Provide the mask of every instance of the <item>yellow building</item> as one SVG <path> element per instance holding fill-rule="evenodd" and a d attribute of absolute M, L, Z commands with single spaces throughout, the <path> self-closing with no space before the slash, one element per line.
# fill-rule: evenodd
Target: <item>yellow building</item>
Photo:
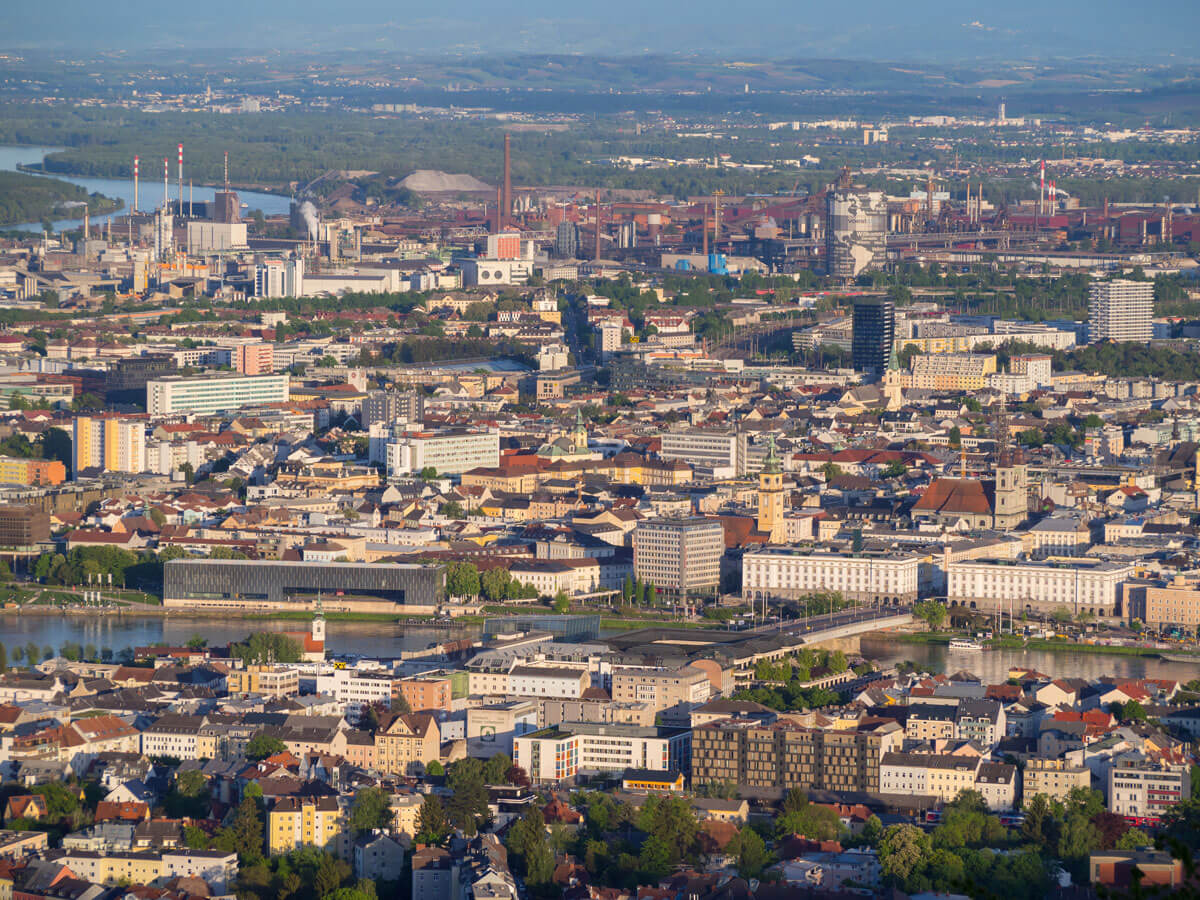
<path fill-rule="evenodd" d="M 342 812 L 335 797 L 284 797 L 277 800 L 268 815 L 267 832 L 269 855 L 275 855 L 285 853 L 303 846 L 312 846 L 327 850 L 345 857 L 345 832 Z"/>
<path fill-rule="evenodd" d="M 1071 766 L 1061 759 L 1045 759 L 1035 758 L 1027 761 L 1023 774 L 1023 795 L 1027 800 L 1040 793 L 1052 800 L 1065 800 L 1072 790 L 1076 788 L 1091 789 L 1091 771 L 1085 766 Z"/>
<path fill-rule="evenodd" d="M 376 763 L 381 772 L 399 774 L 422 773 L 427 762 L 440 759 L 440 733 L 436 721 L 429 714 L 418 714 L 398 715 L 386 728 L 375 733 Z"/>
<path fill-rule="evenodd" d="M 0 457 L 0 483 L 24 485 L 60 485 L 66 478 L 66 469 L 62 462 L 54 460 Z"/>
<path fill-rule="evenodd" d="M 241 694 L 248 693 L 263 694 L 274 697 L 292 696 L 299 693 L 299 674 L 297 670 L 283 666 L 253 665 L 243 670 L 232 669 L 227 676 L 227 690 L 229 694 Z"/>
<path fill-rule="evenodd" d="M 622 789 L 627 791 L 644 792 L 669 792 L 673 793 L 682 792 L 684 785 L 683 774 L 675 772 L 668 771 L 640 770 L 628 770 L 622 778 Z"/>
<path fill-rule="evenodd" d="M 967 353 L 920 354 L 912 359 L 910 372 L 900 375 L 900 387 L 942 391 L 966 392 L 982 390 L 987 384 L 987 376 L 997 371 L 996 355 Z"/>

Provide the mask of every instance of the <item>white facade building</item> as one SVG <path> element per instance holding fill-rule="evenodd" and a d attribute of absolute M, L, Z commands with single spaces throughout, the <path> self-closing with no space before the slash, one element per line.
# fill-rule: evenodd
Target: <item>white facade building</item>
<path fill-rule="evenodd" d="M 1153 282 L 1137 282 L 1122 280 L 1105 282 L 1094 282 L 1089 289 L 1089 342 L 1094 343 L 1108 340 L 1122 342 L 1149 342 L 1153 336 L 1153 309 L 1154 287 Z"/>
<path fill-rule="evenodd" d="M 1109 811 L 1129 819 L 1158 821 L 1165 811 L 1182 801 L 1189 799 L 1191 794 L 1190 771 L 1188 767 L 1157 763 L 1129 761 L 1116 763 L 1109 771 L 1108 787 Z"/>
<path fill-rule="evenodd" d="M 691 735 L 690 730 L 628 725 L 585 723 L 565 723 L 514 738 L 513 762 L 524 769 L 535 784 L 557 783 L 588 773 L 622 772 L 630 768 L 658 771 L 689 771 Z"/>
<path fill-rule="evenodd" d="M 394 429 L 384 448 L 388 477 L 394 477 L 418 472 L 430 466 L 440 475 L 459 475 L 474 468 L 499 466 L 499 432 L 495 430 L 448 429 L 440 431 L 408 431 Z"/>
<path fill-rule="evenodd" d="M 253 406 L 287 402 L 290 395 L 290 382 L 288 374 L 251 376 L 222 375 L 191 377 L 175 376 L 147 381 L 147 411 L 152 417 L 191 413 L 202 414 Z"/>
<path fill-rule="evenodd" d="M 917 598 L 920 576 L 920 557 L 916 554 L 894 553 L 872 555 L 863 553 L 857 555 L 778 547 L 746 552 L 743 557 L 743 597 L 752 600 L 774 597 L 794 598 L 820 591 L 836 591 L 852 601 L 911 602 Z"/>
<path fill-rule="evenodd" d="M 1093 560 L 1032 562 L 1009 560 L 979 560 L 951 561 L 947 567 L 947 595 L 949 603 L 985 610 L 1010 610 L 1014 612 L 1068 610 L 1073 614 L 1084 612 L 1099 616 L 1113 615 L 1118 601 L 1120 585 L 1133 576 L 1133 564 Z"/>

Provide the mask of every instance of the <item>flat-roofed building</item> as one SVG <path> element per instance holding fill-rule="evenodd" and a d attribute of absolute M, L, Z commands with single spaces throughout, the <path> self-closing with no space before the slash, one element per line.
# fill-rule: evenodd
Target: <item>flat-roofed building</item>
<path fill-rule="evenodd" d="M 1037 794 L 1043 794 L 1053 800 L 1065 800 L 1072 790 L 1078 788 L 1091 789 L 1091 771 L 1085 766 L 1070 765 L 1063 759 L 1045 759 L 1036 757 L 1027 760 L 1022 774 L 1024 799 L 1027 801 Z"/>
<path fill-rule="evenodd" d="M 688 729 L 588 723 L 563 723 L 556 726 L 514 738 L 514 763 L 524 769 L 535 784 L 550 784 L 573 780 L 580 774 L 622 773 L 629 769 L 678 772 L 690 770 L 691 733 Z"/>
<path fill-rule="evenodd" d="M 907 603 L 917 600 L 922 556 L 915 553 L 896 552 L 878 553 L 840 553 L 799 548 L 769 547 L 759 550 L 747 551 L 743 556 L 743 595 L 744 599 L 795 598 L 821 591 L 837 591 L 850 601 Z"/>
<path fill-rule="evenodd" d="M 286 403 L 289 399 L 290 378 L 287 374 L 273 375 L 246 375 L 172 376 L 146 382 L 146 409 L 151 416 L 167 416 L 185 413 L 209 413 L 275 403 Z"/>
<path fill-rule="evenodd" d="M 646 703 L 658 711 L 681 704 L 703 704 L 711 697 L 712 685 L 707 672 L 695 667 L 686 665 L 675 667 L 614 666 L 611 675 L 611 693 L 613 702 Z"/>
<path fill-rule="evenodd" d="M 1059 609 L 1098 616 L 1112 616 L 1117 608 L 1121 585 L 1132 577 L 1134 566 L 1130 563 L 1089 560 L 1020 561 L 975 559 L 952 562 L 947 567 L 947 594 L 949 603 L 987 611 L 1052 612 Z"/>
<path fill-rule="evenodd" d="M 639 523 L 633 533 L 635 576 L 642 581 L 653 583 L 657 589 L 679 594 L 715 590 L 720 582 L 720 565 L 724 550 L 724 529 L 719 521 L 698 517 L 680 519 L 651 519 Z"/>

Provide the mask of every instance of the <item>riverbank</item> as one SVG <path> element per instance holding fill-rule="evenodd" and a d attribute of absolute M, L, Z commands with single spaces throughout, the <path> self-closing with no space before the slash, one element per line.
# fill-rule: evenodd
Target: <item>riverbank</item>
<path fill-rule="evenodd" d="M 123 179 L 127 177 L 121 172 L 95 174 L 75 171 L 65 168 L 61 170 L 45 168 L 44 163 L 20 163 L 15 166 L 17 171 L 46 178 L 78 179 L 91 178 L 102 178 Z M 227 187 L 236 192 L 250 192 L 275 196 L 291 199 L 291 193 L 287 185 L 268 185 L 231 181 Z M 213 190 L 225 190 L 225 183 L 201 181 L 189 182 L 189 187 Z"/>
<path fill-rule="evenodd" d="M 124 208 L 124 201 L 94 192 L 89 192 L 83 187 L 52 177 L 0 171 L 0 229 L 31 222 L 60 221 L 76 218 L 86 205 L 90 216 L 101 217 Z"/>
<path fill-rule="evenodd" d="M 982 641 L 984 647 L 991 650 L 1054 652 L 1061 651 L 1091 654 L 1134 657 L 1159 658 L 1164 652 L 1155 648 L 1091 644 L 1060 640 L 1037 638 L 1023 639 L 1006 636 Z M 951 632 L 925 632 L 921 633 L 899 633 L 892 636 L 897 642 L 947 647 L 952 639 L 971 637 L 963 633 Z M 1196 655 L 1195 663 L 1200 664 L 1200 655 Z"/>

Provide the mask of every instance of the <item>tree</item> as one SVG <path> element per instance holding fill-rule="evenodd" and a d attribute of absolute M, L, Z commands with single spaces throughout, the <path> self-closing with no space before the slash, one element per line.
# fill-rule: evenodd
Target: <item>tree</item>
<path fill-rule="evenodd" d="M 450 564 L 447 569 L 447 591 L 451 596 L 464 597 L 474 597 L 479 595 L 481 591 L 481 582 L 479 570 L 474 564 L 466 562 L 456 562 Z"/>
<path fill-rule="evenodd" d="M 445 775 L 445 769 L 439 760 L 431 760 L 426 766 L 425 770 L 427 775 L 438 777 Z"/>
<path fill-rule="evenodd" d="M 733 837 L 725 851 L 737 859 L 738 874 L 747 879 L 760 878 L 764 869 L 772 863 L 772 855 L 768 852 L 761 836 L 752 828 L 745 826 Z"/>
<path fill-rule="evenodd" d="M 561 615 L 567 613 L 570 607 L 570 598 L 564 590 L 560 589 L 554 596 L 552 605 L 555 613 Z"/>
<path fill-rule="evenodd" d="M 962 443 L 962 437 L 960 428 L 957 426 L 952 426 L 948 434 L 948 442 L 950 447 L 956 449 L 960 448 Z"/>
<path fill-rule="evenodd" d="M 528 787 L 530 783 L 528 775 L 524 768 L 513 764 L 505 773 L 504 778 L 504 783 L 519 787 Z"/>
<path fill-rule="evenodd" d="M 264 732 L 258 733 L 251 738 L 246 747 L 245 754 L 250 761 L 258 761 L 286 751 L 287 747 L 282 741 Z"/>
<path fill-rule="evenodd" d="M 179 772 L 164 801 L 164 805 L 168 815 L 174 818 L 205 818 L 209 813 L 210 790 L 207 780 L 201 772 L 193 769 Z"/>
<path fill-rule="evenodd" d="M 324 853 L 313 876 L 312 883 L 315 896 L 319 898 L 328 898 L 333 896 L 350 876 L 352 871 L 349 863 L 339 859 L 331 853 Z"/>
<path fill-rule="evenodd" d="M 432 466 L 426 466 L 419 471 L 418 476 L 421 480 L 428 481 L 436 479 L 438 476 L 436 468 Z"/>
<path fill-rule="evenodd" d="M 439 846 L 450 832 L 451 828 L 442 803 L 438 796 L 434 794 L 429 794 L 424 797 L 418 816 L 418 832 L 414 839 L 419 842 Z"/>
<path fill-rule="evenodd" d="M 187 641 L 186 646 L 190 649 L 197 650 L 201 650 L 206 647 L 208 642 L 207 639 L 198 634 L 195 634 Z"/>
<path fill-rule="evenodd" d="M 0 644 L 0 675 L 8 671 L 7 649 L 4 644 Z"/>
<path fill-rule="evenodd" d="M 527 884 L 536 889 L 548 884 L 553 873 L 554 857 L 546 838 L 545 821 L 541 812 L 536 806 L 530 808 L 522 818 L 510 828 L 505 844 L 515 862 L 518 873 L 522 875 Z"/>
<path fill-rule="evenodd" d="M 460 829 L 468 836 L 474 836 L 480 823 L 488 814 L 488 796 L 485 784 L 483 764 L 477 759 L 467 758 L 455 763 L 449 767 L 447 774 L 447 783 L 453 794 L 447 806 L 447 814 L 454 826 Z"/>
<path fill-rule="evenodd" d="M 290 663 L 301 661 L 302 649 L 298 643 L 285 635 L 277 632 L 259 632 L 249 636 L 245 642 L 232 645 L 229 650 L 232 656 L 241 660 L 245 665 L 262 664 L 271 662 Z"/>
<path fill-rule="evenodd" d="M 811 804 L 806 792 L 799 788 L 792 788 L 785 797 L 781 809 L 781 813 L 776 821 L 776 834 L 780 837 L 796 834 L 815 840 L 831 840 L 837 837 L 842 828 L 840 820 L 835 812 L 828 807 Z"/>
<path fill-rule="evenodd" d="M 481 577 L 481 590 L 485 598 L 492 602 L 503 601 L 510 592 L 510 585 L 513 579 L 506 569 L 499 567 L 494 567 L 483 573 Z"/>
<path fill-rule="evenodd" d="M 356 793 L 352 802 L 348 818 L 348 825 L 358 835 L 377 829 L 390 829 L 394 819 L 388 795 L 383 789 L 376 787 L 369 787 L 360 790 Z"/>
<path fill-rule="evenodd" d="M 902 885 L 921 867 L 932 851 L 931 840 L 922 830 L 911 824 L 892 825 L 885 830 L 878 847 L 878 853 L 882 875 L 889 882 L 896 885 Z"/>
<path fill-rule="evenodd" d="M 936 631 L 944 624 L 947 615 L 945 606 L 933 600 L 927 600 L 916 603 L 913 609 L 913 616 L 926 622 L 926 624 L 930 631 Z"/>
<path fill-rule="evenodd" d="M 220 830 L 214 840 L 217 847 L 227 852 L 236 852 L 242 865 L 251 865 L 262 861 L 264 849 L 264 825 L 257 803 L 253 797 L 244 797 L 239 805 L 229 826 Z"/>
<path fill-rule="evenodd" d="M 504 783 L 505 775 L 513 766 L 513 759 L 503 752 L 498 752 L 485 762 L 483 768 L 483 776 L 487 785 L 499 785 Z"/>
<path fill-rule="evenodd" d="M 179 465 L 178 469 L 184 476 L 186 484 L 190 485 L 193 483 L 195 471 L 193 465 L 189 462 L 185 461 Z"/>

